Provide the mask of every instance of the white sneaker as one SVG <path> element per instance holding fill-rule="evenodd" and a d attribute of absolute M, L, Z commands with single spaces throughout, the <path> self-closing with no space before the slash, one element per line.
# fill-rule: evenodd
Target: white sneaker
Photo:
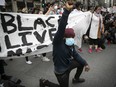
<path fill-rule="evenodd" d="M 34 57 L 41 57 L 41 55 L 37 54 L 38 55 L 34 55 Z"/>
<path fill-rule="evenodd" d="M 50 59 L 46 57 L 42 57 L 42 59 L 41 57 L 42 61 L 46 61 L 46 62 L 50 61 Z"/>
<path fill-rule="evenodd" d="M 26 61 L 27 64 L 31 64 L 33 63 L 29 60 L 30 61 Z"/>

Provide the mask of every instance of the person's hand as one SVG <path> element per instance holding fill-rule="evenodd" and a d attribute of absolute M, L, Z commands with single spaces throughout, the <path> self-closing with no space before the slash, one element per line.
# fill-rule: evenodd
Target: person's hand
<path fill-rule="evenodd" d="M 85 67 L 85 71 L 88 72 L 90 69 L 89 65 L 86 65 Z"/>
<path fill-rule="evenodd" d="M 73 6 L 73 2 L 71 1 L 67 1 L 65 5 L 65 8 L 70 11 L 72 10 Z"/>
<path fill-rule="evenodd" d="M 54 9 L 53 6 L 50 6 L 49 9 L 49 11 L 52 11 Z"/>
<path fill-rule="evenodd" d="M 50 6 L 48 10 L 45 14 L 45 15 L 49 15 L 52 10 L 53 10 L 53 6 Z"/>

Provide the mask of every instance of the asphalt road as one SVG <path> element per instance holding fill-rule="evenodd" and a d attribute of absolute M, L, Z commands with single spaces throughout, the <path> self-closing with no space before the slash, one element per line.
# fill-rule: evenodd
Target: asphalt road
<path fill-rule="evenodd" d="M 112 44 L 110 45 L 106 45 L 106 49 L 99 53 L 96 53 L 95 51 L 91 54 L 88 53 L 88 45 L 86 44 L 84 44 L 82 48 L 83 49 L 83 53 L 79 53 L 86 61 L 87 59 L 88 64 L 90 65 L 91 69 L 89 72 L 83 72 L 81 76 L 82 77 L 86 79 L 86 82 L 85 82 L 81 84 L 72 84 L 72 79 L 75 73 L 75 69 L 71 72 L 70 77 L 70 87 L 116 87 L 116 45 Z M 48 57 L 52 60 L 49 62 L 45 62 L 41 61 L 41 58 L 35 58 L 32 56 L 29 57 L 29 59 L 34 63 L 31 65 L 29 65 L 25 63 L 25 58 L 21 58 L 15 59 L 12 61 L 7 60 L 6 63 L 7 61 L 8 66 L 5 67 L 6 74 L 11 75 L 22 80 L 22 82 L 21 84 L 26 86 L 27 87 L 39 87 L 39 80 L 41 77 L 49 80 L 55 83 L 58 83 L 55 76 L 53 72 L 53 65 L 52 56 L 52 52 L 48 53 L 47 52 L 47 57 Z"/>

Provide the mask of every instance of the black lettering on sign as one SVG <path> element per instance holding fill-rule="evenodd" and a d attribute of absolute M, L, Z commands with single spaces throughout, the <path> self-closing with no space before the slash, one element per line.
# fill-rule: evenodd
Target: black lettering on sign
<path fill-rule="evenodd" d="M 22 42 L 23 42 L 22 46 L 28 46 L 34 44 L 32 43 L 28 43 L 26 37 L 26 35 L 29 35 L 33 32 L 24 32 L 20 33 L 17 35 L 22 36 Z"/>
<path fill-rule="evenodd" d="M 18 27 L 19 31 L 32 30 L 33 30 L 33 27 L 22 27 L 22 24 L 20 15 L 17 15 L 17 17 Z"/>
<path fill-rule="evenodd" d="M 47 31 L 45 29 L 42 34 L 42 36 L 40 36 L 40 34 L 36 31 L 35 30 L 34 34 L 37 40 L 41 43 L 43 43 L 45 39 L 45 35 Z"/>
<path fill-rule="evenodd" d="M 46 28 L 46 24 L 44 22 L 41 18 L 37 18 L 39 19 L 35 20 L 34 24 L 34 28 L 35 30 L 37 28 L 37 24 L 41 25 L 45 28 Z"/>
<path fill-rule="evenodd" d="M 52 32 L 57 30 L 55 29 L 57 28 L 51 28 L 53 29 L 49 29 L 49 32 L 50 40 L 53 41 L 53 39 L 55 35 L 56 34 Z"/>
<path fill-rule="evenodd" d="M 12 22 L 15 20 L 15 17 L 9 14 L 1 14 L 1 24 L 3 28 L 3 31 L 6 33 L 10 34 L 16 31 L 17 29 L 16 25 Z M 6 21 L 5 18 L 6 16 L 10 18 L 11 19 Z M 8 31 L 8 26 L 12 26 L 13 28 L 9 30 Z"/>
<path fill-rule="evenodd" d="M 11 45 L 8 35 L 5 36 L 5 41 L 7 49 L 20 47 L 20 45 Z"/>
<path fill-rule="evenodd" d="M 18 56 L 22 55 L 22 49 L 18 48 L 20 49 L 15 50 L 17 51 L 15 52 L 11 50 L 7 52 L 7 56 L 9 57 L 14 56 Z"/>
<path fill-rule="evenodd" d="M 42 49 L 40 48 L 48 47 L 48 45 L 40 45 L 42 46 L 37 46 L 37 49 Z"/>
<path fill-rule="evenodd" d="M 51 27 L 54 27 L 56 25 L 49 23 L 49 21 L 51 18 L 55 18 L 56 17 L 51 17 L 53 16 L 49 17 L 46 21 L 47 25 Z"/>

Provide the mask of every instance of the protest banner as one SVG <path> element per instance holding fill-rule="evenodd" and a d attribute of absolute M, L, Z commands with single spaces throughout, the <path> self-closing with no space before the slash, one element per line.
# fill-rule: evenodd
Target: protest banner
<path fill-rule="evenodd" d="M 25 56 L 29 56 L 31 55 L 38 54 L 46 52 L 48 52 L 52 51 L 52 43 L 54 36 L 57 31 L 58 27 L 58 23 L 59 19 L 61 16 L 57 15 L 47 15 L 29 14 L 15 13 L 1 12 L 0 15 L 0 44 L 1 48 L 0 57 L 1 58 L 7 59 L 12 57 L 13 58 L 17 58 Z M 78 46 L 81 45 L 81 42 L 77 40 L 80 39 L 81 39 L 83 34 L 85 34 L 87 30 L 89 24 L 90 16 L 91 15 L 86 12 L 82 14 L 77 14 L 71 15 L 69 16 L 68 23 L 67 27 L 73 28 L 76 34 L 75 40 L 77 41 L 76 45 Z M 80 38 L 77 38 L 78 37 Z"/>

